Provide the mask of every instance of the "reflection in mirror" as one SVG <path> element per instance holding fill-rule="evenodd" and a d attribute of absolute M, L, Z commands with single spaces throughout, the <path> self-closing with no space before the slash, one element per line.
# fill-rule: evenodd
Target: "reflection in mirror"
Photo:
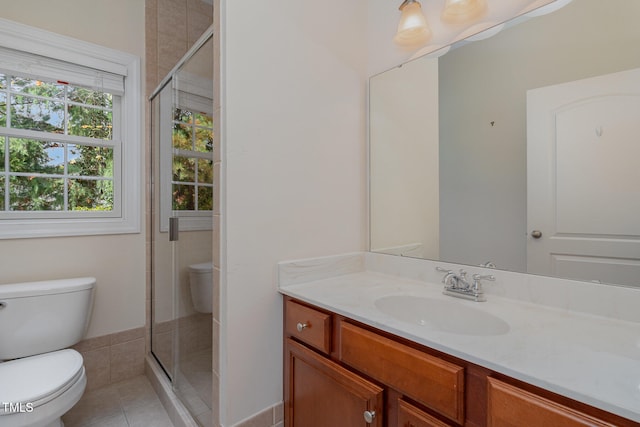
<path fill-rule="evenodd" d="M 638 118 L 640 114 L 640 59 L 640 30 L 634 17 L 640 16 L 640 2 L 629 0 L 577 0 L 551 14 L 530 19 L 510 27 L 489 39 L 459 44 L 439 58 L 423 57 L 370 79 L 370 239 L 371 251 L 474 265 L 492 262 L 500 269 L 640 287 L 640 169 L 631 159 L 640 158 Z"/>

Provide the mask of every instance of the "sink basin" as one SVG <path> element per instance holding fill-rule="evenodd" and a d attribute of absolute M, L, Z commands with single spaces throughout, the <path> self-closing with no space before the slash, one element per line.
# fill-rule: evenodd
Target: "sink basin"
<path fill-rule="evenodd" d="M 423 297 L 418 297 L 403 295 L 382 297 L 375 301 L 375 306 L 381 311 L 399 320 L 413 324 L 421 325 L 442 331 L 455 334 L 484 336 L 491 335 L 502 335 L 509 331 L 509 324 L 500 318 L 489 313 L 452 301 Z"/>

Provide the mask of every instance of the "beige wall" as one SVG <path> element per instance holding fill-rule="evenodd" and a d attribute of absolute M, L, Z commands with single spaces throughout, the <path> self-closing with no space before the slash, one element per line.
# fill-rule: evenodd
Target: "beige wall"
<path fill-rule="evenodd" d="M 136 328 L 145 325 L 145 226 L 139 234 L 60 238 L 0 240 L 1 283 L 8 283 L 89 275 L 96 277 L 98 282 L 93 314 L 87 337 L 93 337 Z M 144 57 L 144 0 L 67 0 L 63 1 L 37 0 L 21 3 L 5 0 L 0 0 L 3 18 L 130 53 Z M 144 144 L 142 134 L 136 143 Z M 144 204 L 141 200 L 141 216 L 144 211 Z"/>
<path fill-rule="evenodd" d="M 11 20 L 71 37 L 127 52 L 144 57 L 144 0 L 30 0 L 26 2 L 17 2 L 9 0 L 0 0 L 0 7 L 2 7 L 2 18 Z"/>
<path fill-rule="evenodd" d="M 222 424 L 230 426 L 282 401 L 282 309 L 275 278 L 276 263 L 282 260 L 364 250 L 366 241 L 365 128 L 366 82 L 366 0 L 306 2 L 249 0 L 242 2 L 231 0 L 223 3 L 223 100 L 224 180 L 226 248 L 222 328 Z"/>

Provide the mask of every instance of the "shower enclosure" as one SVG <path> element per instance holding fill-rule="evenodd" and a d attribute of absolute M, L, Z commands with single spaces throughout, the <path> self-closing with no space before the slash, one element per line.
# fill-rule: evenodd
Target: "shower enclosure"
<path fill-rule="evenodd" d="M 212 260 L 214 124 L 213 119 L 213 43 L 211 30 L 206 32 L 164 80 L 151 97 L 152 170 L 151 235 L 151 299 L 151 352 L 171 381 L 173 390 L 199 425 L 211 426 L 213 404 L 212 399 L 212 356 L 218 344 L 212 342 L 212 323 L 211 302 L 201 300 L 215 298 L 207 286 L 212 286 L 210 273 Z M 192 272 L 198 272 L 201 282 L 197 292 L 192 292 L 191 281 Z"/>

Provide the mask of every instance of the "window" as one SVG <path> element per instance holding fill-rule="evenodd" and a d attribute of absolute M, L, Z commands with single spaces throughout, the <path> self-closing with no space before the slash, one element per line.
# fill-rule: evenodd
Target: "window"
<path fill-rule="evenodd" d="M 173 211 L 186 211 L 197 212 L 208 211 L 210 216 L 213 207 L 213 136 L 212 117 L 206 113 L 200 113 L 181 108 L 174 108 L 172 143 L 173 147 L 172 185 L 173 205 Z"/>
<path fill-rule="evenodd" d="M 140 214 L 140 106 L 139 59 L 134 56 L 0 19 L 0 238 L 36 237 L 139 232 Z"/>
<path fill-rule="evenodd" d="M 118 126 L 114 129 L 113 114 L 114 97 L 117 105 L 120 98 L 111 94 L 71 85 L 65 82 L 50 82 L 14 75 L 0 74 L 0 162 L 0 209 L 3 213 L 26 212 L 94 211 L 117 213 L 114 203 L 114 152 L 119 148 L 113 137 L 114 130 L 118 135 Z"/>

